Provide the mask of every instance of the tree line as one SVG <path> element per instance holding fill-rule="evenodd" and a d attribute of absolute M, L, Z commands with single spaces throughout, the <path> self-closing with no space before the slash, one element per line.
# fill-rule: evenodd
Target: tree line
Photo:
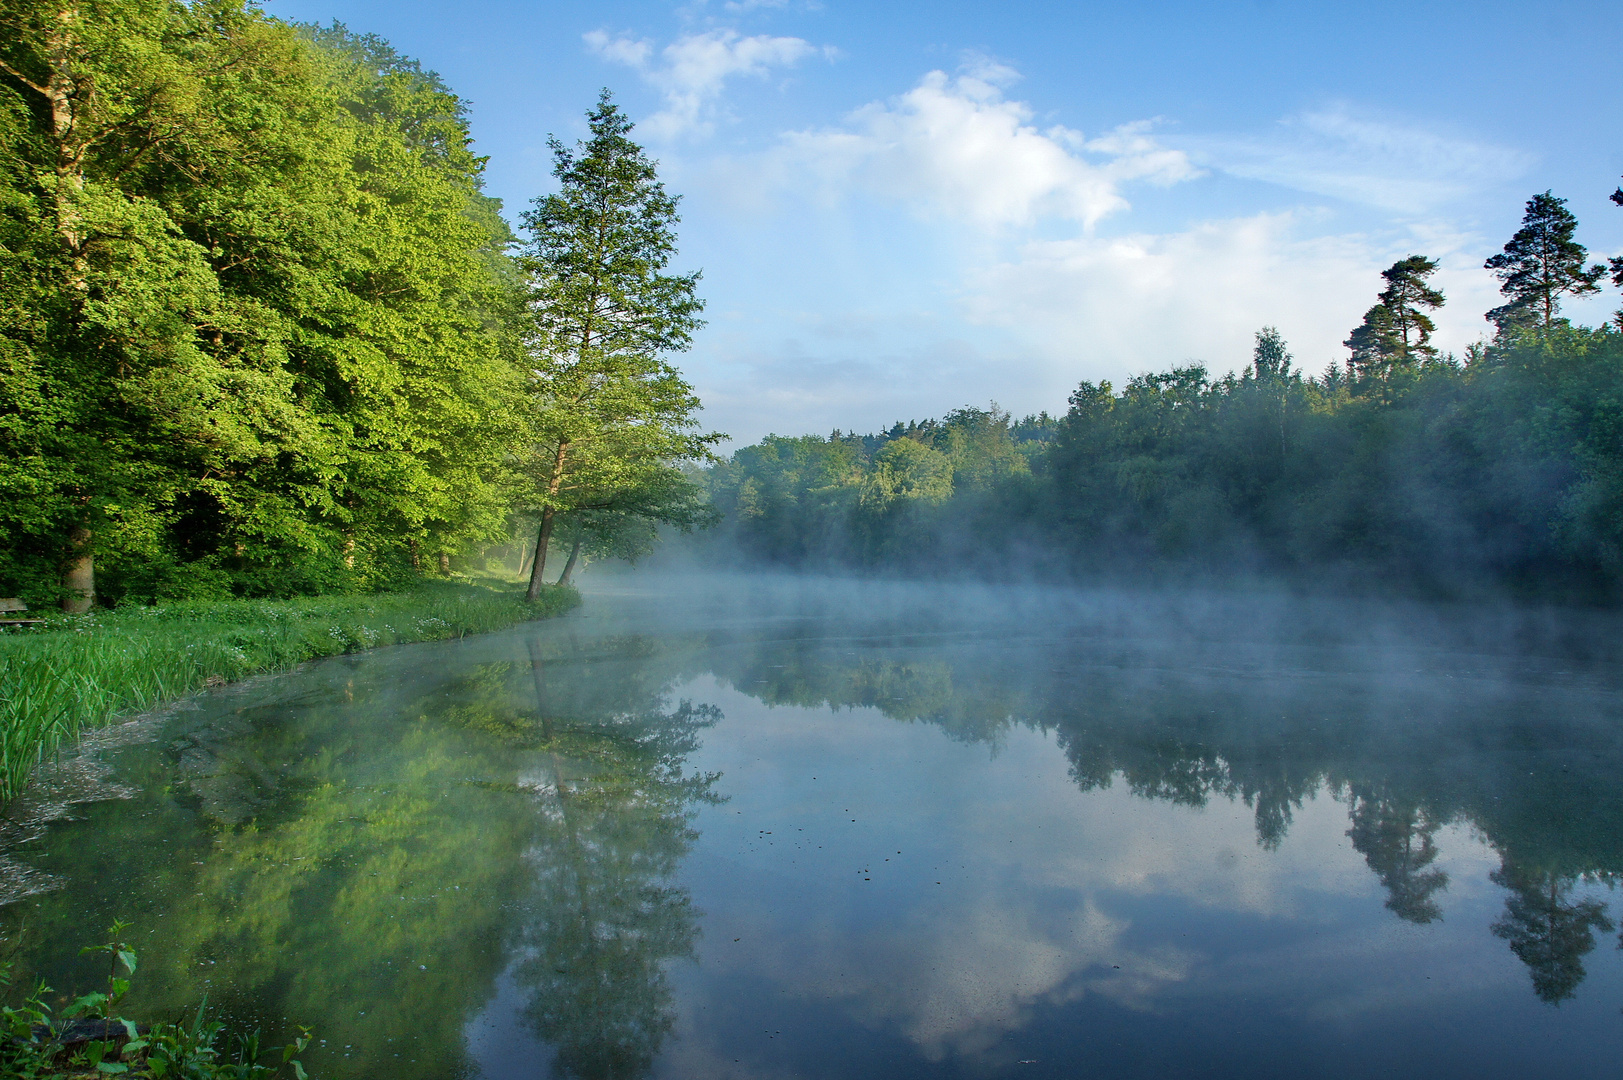
<path fill-rule="evenodd" d="M 1238 373 L 1215 377 L 1199 362 L 1131 377 L 1123 386 L 1083 381 L 1062 416 L 1013 417 L 999 409 L 959 409 L 939 421 L 899 424 L 877 435 L 770 436 L 707 471 L 707 487 L 726 524 L 714 541 L 756 560 L 799 566 L 843 566 L 909 573 L 1279 575 L 1320 585 L 1457 591 L 1488 587 L 1585 597 L 1614 596 L 1623 580 L 1623 322 L 1587 329 L 1560 316 L 1562 300 L 1598 293 L 1606 279 L 1623 287 L 1623 258 L 1591 264 L 1565 201 L 1546 191 L 1528 201 L 1521 229 L 1485 266 L 1499 279 L 1506 302 L 1486 314 L 1492 335 L 1455 357 L 1432 346 L 1433 313 L 1447 299 L 1430 281 L 1438 262 L 1412 254 L 1382 272 L 1385 287 L 1345 341 L 1349 356 L 1317 375 L 1304 374 L 1275 328 L 1257 331 L 1251 362 Z"/>
<path fill-rule="evenodd" d="M 1620 329 L 1576 327 L 1560 316 L 1561 302 L 1623 281 L 1623 258 L 1591 265 L 1564 202 L 1548 191 L 1529 200 L 1523 227 L 1487 265 L 1504 286 L 1492 337 L 1455 358 L 1432 346 L 1436 261 L 1413 254 L 1383 272 L 1385 287 L 1348 338 L 1349 360 L 1309 378 L 1266 327 L 1244 371 L 1214 379 L 1201 364 L 1078 387 L 1064 416 L 1010 417 L 993 405 L 866 436 L 770 437 L 695 475 L 718 439 L 697 426 L 697 397 L 672 362 L 702 325 L 697 274 L 672 273 L 678 207 L 607 91 L 587 115 L 589 137 L 573 147 L 552 139 L 556 191 L 533 200 L 514 233 L 484 186 L 464 103 L 436 76 L 374 36 L 276 21 L 240 0 L 0 1 L 0 594 L 82 611 L 96 601 L 303 594 L 394 587 L 492 549 L 517 549 L 536 597 L 557 547 L 567 581 L 583 555 L 642 555 L 664 527 L 726 523 L 705 550 L 786 564 L 998 573 L 1254 572 L 1453 588 L 1471 582 L 1584 591 L 1614 588 L 1623 556 L 1623 450 L 1617 445 Z"/>
<path fill-rule="evenodd" d="M 669 275 L 677 208 L 607 92 L 588 115 L 590 138 L 573 148 L 553 139 L 557 192 L 535 199 L 516 237 L 481 184 L 485 161 L 473 151 L 466 104 L 436 76 L 374 36 L 277 21 L 241 0 L 0 0 L 0 594 L 82 610 L 95 601 L 335 592 L 396 586 L 528 529 L 542 541 L 532 574 L 535 596 L 553 537 L 580 551 L 638 550 L 655 519 L 686 526 L 706 520 L 698 489 L 676 466 L 710 445 L 692 417 L 698 402 L 670 361 L 700 324 L 695 275 Z"/>

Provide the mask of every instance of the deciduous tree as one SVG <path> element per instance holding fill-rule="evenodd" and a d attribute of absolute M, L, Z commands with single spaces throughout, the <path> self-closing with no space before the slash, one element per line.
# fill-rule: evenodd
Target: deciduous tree
<path fill-rule="evenodd" d="M 481 160 L 470 151 L 464 105 L 436 79 L 376 39 L 279 23 L 240 0 L 87 0 L 56 5 L 0 0 L 0 431 L 0 593 L 59 597 L 80 608 L 92 597 L 302 592 L 385 584 L 408 573 L 412 555 L 456 551 L 504 526 L 508 507 L 495 486 L 509 448 L 516 370 L 504 260 L 510 233 L 480 189 Z"/>

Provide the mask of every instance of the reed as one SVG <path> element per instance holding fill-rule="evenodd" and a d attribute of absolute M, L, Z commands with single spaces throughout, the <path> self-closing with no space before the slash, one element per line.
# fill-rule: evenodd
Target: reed
<path fill-rule="evenodd" d="M 476 584 L 430 582 L 404 593 L 272 601 L 191 602 L 101 611 L 81 616 L 53 616 L 43 628 L 0 635 L 0 804 L 19 794 L 38 760 L 90 728 L 103 725 L 119 714 L 146 709 L 206 686 L 288 668 L 311 659 L 394 644 L 452 638 L 498 630 L 523 621 L 562 613 L 580 603 L 571 587 L 549 587 L 535 604 L 524 603 L 521 591 Z"/>

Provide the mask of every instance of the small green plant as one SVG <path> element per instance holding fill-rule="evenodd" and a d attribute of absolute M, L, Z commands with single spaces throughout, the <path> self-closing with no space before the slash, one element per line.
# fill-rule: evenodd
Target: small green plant
<path fill-rule="evenodd" d="M 20 1006 L 0 1005 L 0 1075 L 26 1080 L 39 1078 L 88 1078 L 124 1075 L 161 1080 L 269 1080 L 288 1074 L 296 1080 L 309 1080 L 297 1055 L 309 1045 L 310 1035 L 304 1027 L 288 1045 L 261 1048 L 259 1031 L 223 1039 L 225 1024 L 206 1018 L 206 997 L 189 1023 L 181 1021 L 154 1024 L 144 1030 L 116 1013 L 138 965 L 135 952 L 122 938 L 130 924 L 115 920 L 106 943 L 83 948 L 81 954 L 104 953 L 110 958 L 106 990 L 80 995 L 54 1018 L 46 999 L 52 990 L 41 982 Z M 12 985 L 10 963 L 0 965 L 0 988 Z M 97 1019 L 87 1024 L 79 1018 L 97 1014 Z"/>

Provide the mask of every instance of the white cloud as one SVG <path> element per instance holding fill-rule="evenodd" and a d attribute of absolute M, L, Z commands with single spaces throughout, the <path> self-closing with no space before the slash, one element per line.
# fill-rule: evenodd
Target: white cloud
<path fill-rule="evenodd" d="M 1204 808 L 1139 798 L 1122 782 L 1101 790 L 1079 791 L 1051 734 L 1011 727 L 989 761 L 985 748 L 953 743 L 929 726 L 894 723 L 868 707 L 836 712 L 789 705 L 765 706 L 705 675 L 676 691 L 720 706 L 734 738 L 707 743 L 694 767 L 723 773 L 733 799 L 727 812 L 707 821 L 688 875 L 709 930 L 700 963 L 708 977 L 770 987 L 820 1008 L 833 1004 L 864 1028 L 901 1035 L 927 1060 L 956 1059 L 968 1073 L 1047 1008 L 1098 995 L 1125 1009 L 1168 1013 L 1203 1006 L 1238 982 L 1259 1000 L 1340 1001 L 1372 980 L 1325 984 L 1323 958 L 1336 954 L 1369 968 L 1414 953 L 1414 941 L 1393 941 L 1379 883 L 1346 838 L 1347 808 L 1322 790 L 1302 802 L 1280 847 L 1267 852 L 1257 848 L 1254 811 L 1241 800 L 1214 796 Z M 886 822 L 884 855 L 918 844 L 929 850 L 929 862 L 907 869 L 876 866 L 872 883 L 840 882 L 868 840 L 859 840 L 836 857 L 807 853 L 766 863 L 736 854 L 744 827 L 726 819 L 803 824 L 810 836 L 830 806 L 852 806 L 851 816 Z M 1244 914 L 1336 942 L 1316 955 L 1303 955 L 1300 935 L 1286 947 L 1207 951 L 1153 914 L 1168 899 L 1215 913 Z M 843 762 L 858 770 L 874 760 L 908 763 L 900 782 L 876 786 L 863 779 L 811 782 L 787 762 Z M 1451 876 L 1481 881 L 1497 859 L 1462 828 L 1438 836 Z M 1486 920 L 1455 919 L 1474 889 L 1469 882 L 1444 895 L 1447 921 L 1479 936 Z M 1455 972 L 1461 950 L 1432 950 L 1430 970 Z M 926 864 L 954 876 L 940 892 L 918 873 Z M 927 777 L 933 799 L 919 801 L 906 776 Z M 1362 914 L 1353 918 L 1326 898 L 1354 899 Z M 948 836 L 938 829 L 942 819 L 961 823 Z M 865 895 L 869 888 L 887 890 L 883 903 Z M 715 1032 L 701 1022 L 687 1035 Z"/>
<path fill-rule="evenodd" d="M 1530 156 L 1509 148 L 1442 135 L 1417 126 L 1385 122 L 1358 115 L 1343 106 L 1287 117 L 1268 134 L 1237 137 L 1212 137 L 1185 140 L 1201 161 L 1231 174 L 1408 214 L 1434 209 L 1491 186 L 1516 178 L 1533 164 Z"/>
<path fill-rule="evenodd" d="M 1005 98 L 1003 89 L 1019 76 L 1012 70 L 980 59 L 953 77 L 939 70 L 928 73 L 915 88 L 893 101 L 872 103 L 852 113 L 840 128 L 790 133 L 776 163 L 782 177 L 813 175 L 838 188 L 854 183 L 946 218 L 969 220 L 983 227 L 1029 226 L 1044 218 L 1060 218 L 1090 227 L 1104 216 L 1129 208 L 1120 190 L 1125 181 L 1142 180 L 1167 186 L 1199 174 L 1183 152 L 1163 147 L 1150 134 L 1151 122 L 1131 123 L 1093 140 L 1060 125 L 1039 131 L 1027 104 Z"/>
<path fill-rule="evenodd" d="M 861 245 L 850 259 L 825 268 L 827 252 L 807 245 L 809 262 L 761 263 L 738 288 L 764 290 L 747 314 L 735 320 L 718 314 L 688 366 L 712 424 L 745 446 L 770 430 L 786 434 L 844 429 L 877 430 L 896 420 L 940 415 L 951 408 L 995 400 L 1018 414 L 1063 408 L 1080 379 L 1122 381 L 1130 375 L 1199 359 L 1216 377 L 1249 362 L 1257 328 L 1279 326 L 1302 369 L 1316 375 L 1348 354 L 1341 344 L 1383 286 L 1378 272 L 1408 254 L 1426 254 L 1442 263 L 1434 281 L 1449 298 L 1436 317 L 1438 347 L 1458 353 L 1491 330 L 1481 314 L 1500 300 L 1493 281 L 1481 267 L 1485 241 L 1471 234 L 1437 227 L 1376 235 L 1321 232 L 1330 214 L 1290 211 L 1208 221 L 1172 231 L 1016 241 L 1005 245 L 946 246 L 895 262 L 882 261 L 885 252 L 918 241 L 913 232 L 854 238 Z M 767 229 L 759 232 L 769 251 L 794 251 L 792 239 Z M 791 312 L 781 297 L 798 288 L 804 309 Z"/>
<path fill-rule="evenodd" d="M 877 427 L 993 399 L 1016 412 L 1057 409 L 1082 378 L 1114 380 L 1198 359 L 1217 376 L 1248 362 L 1257 328 L 1278 325 L 1303 368 L 1315 374 L 1347 355 L 1341 343 L 1381 289 L 1380 270 L 1412 253 L 1442 261 L 1435 281 L 1448 296 L 1434 344 L 1457 353 L 1489 331 L 1481 314 L 1500 300 L 1481 263 L 1498 245 L 1451 222 L 1446 201 L 1500 185 L 1528 163 L 1518 152 L 1365 117 L 1350 106 L 1302 114 L 1246 139 L 1168 135 L 1147 119 L 1088 134 L 1038 123 L 1032 106 L 1012 93 L 1017 71 L 976 58 L 955 73 L 934 70 L 897 97 L 871 102 L 830 125 L 785 133 L 771 150 L 687 163 L 688 217 L 725 221 L 729 247 L 703 256 L 707 265 L 748 265 L 748 272 L 714 272 L 741 316 L 724 326 L 719 316 L 690 362 L 713 422 L 746 443 L 763 433 Z M 1312 208 L 1283 190 L 1268 213 L 1229 208 L 1233 185 L 1190 185 L 1189 199 L 1157 199 L 1151 214 L 1129 215 L 1135 182 L 1176 186 L 1200 176 L 1199 165 L 1353 200 L 1359 207 Z"/>
<path fill-rule="evenodd" d="M 1414 251 L 1442 258 L 1440 279 L 1450 303 L 1437 314 L 1439 347 L 1459 350 L 1485 333 L 1481 314 L 1497 295 L 1465 236 L 1440 232 L 1382 240 L 1362 235 L 1303 235 L 1311 221 L 1293 211 L 1202 223 L 1178 232 L 1028 243 L 1011 258 L 973 272 L 963 307 L 972 322 L 1009 328 L 1034 351 L 1067 361 L 1074 375 L 1119 377 L 1125 371 L 1159 370 L 1188 359 L 1203 359 L 1215 373 L 1241 366 L 1249 357 L 1253 332 L 1262 325 L 1277 325 L 1310 374 L 1347 355 L 1340 343 L 1380 290 L 1379 269 Z"/>
<path fill-rule="evenodd" d="M 583 38 L 595 53 L 607 60 L 640 69 L 644 67 L 652 51 L 652 43 L 646 40 L 635 40 L 625 37 L 612 38 L 602 30 L 587 32 Z"/>
<path fill-rule="evenodd" d="M 588 46 L 604 59 L 636 69 L 647 82 L 661 90 L 666 107 L 643 122 L 642 128 L 655 138 L 670 138 L 685 134 L 708 134 L 714 127 L 716 104 L 729 78 L 742 75 L 765 78 L 775 68 L 789 67 L 814 54 L 832 55 L 799 38 L 762 35 L 744 37 L 729 28 L 682 36 L 659 52 L 660 64 L 652 63 L 653 47 L 650 41 L 611 36 L 600 29 L 583 35 Z"/>

